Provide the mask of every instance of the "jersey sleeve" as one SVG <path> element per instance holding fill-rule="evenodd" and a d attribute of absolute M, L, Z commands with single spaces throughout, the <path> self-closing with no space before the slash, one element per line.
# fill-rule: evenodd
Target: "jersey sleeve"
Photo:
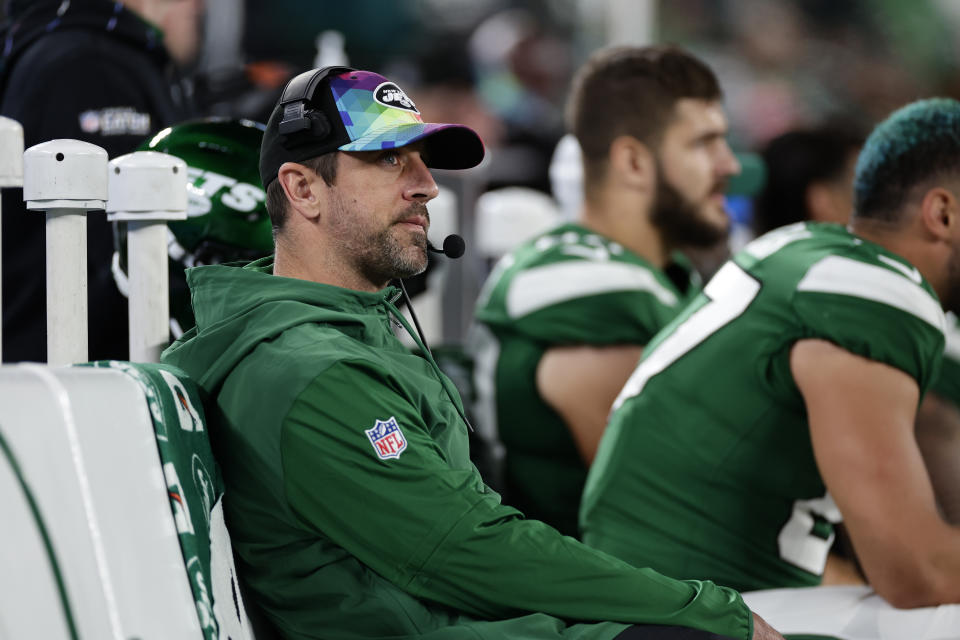
<path fill-rule="evenodd" d="M 882 266 L 842 256 L 832 255 L 815 263 L 798 283 L 792 302 L 803 326 L 804 337 L 826 339 L 853 353 L 900 369 L 915 379 L 922 393 L 928 388 L 938 370 L 944 345 L 944 317 L 938 301 L 933 294 L 922 286 L 919 273 L 904 268 L 904 273 Z"/>
<path fill-rule="evenodd" d="M 301 393 L 284 422 L 282 444 L 284 481 L 288 502 L 305 526 L 330 538 L 373 570 L 411 594 L 486 618 L 505 618 L 524 612 L 541 612 L 573 620 L 680 624 L 738 638 L 750 638 L 753 619 L 737 593 L 709 582 L 673 580 L 648 569 L 637 569 L 562 535 L 541 522 L 523 519 L 517 510 L 501 505 L 498 495 L 486 488 L 475 469 L 453 467 L 433 438 L 444 434 L 430 434 L 417 408 L 375 363 L 341 361 L 319 376 Z M 388 458 L 366 431 L 378 421 L 394 423 L 400 433 L 392 432 Z"/>
<path fill-rule="evenodd" d="M 556 343 L 615 344 L 619 343 L 644 344 L 662 327 L 680 305 L 679 296 L 648 267 L 627 262 L 582 260 L 574 259 L 533 267 L 515 274 L 505 295 L 505 317 L 513 330 L 529 337 Z"/>

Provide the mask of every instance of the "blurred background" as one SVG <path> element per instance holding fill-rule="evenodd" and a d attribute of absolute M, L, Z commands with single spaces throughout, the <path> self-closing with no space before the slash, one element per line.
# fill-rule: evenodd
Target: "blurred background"
<path fill-rule="evenodd" d="M 732 142 L 737 149 L 756 148 L 786 129 L 829 119 L 852 119 L 868 125 L 906 101 L 931 94 L 956 95 L 960 90 L 960 3 L 949 0 L 708 0 L 410 0 L 395 2 L 368 0 L 304 2 L 296 0 L 205 0 L 202 52 L 192 70 L 201 112 L 264 120 L 286 78 L 312 66 L 346 59 L 351 66 L 376 70 L 397 81 L 412 95 L 428 118 L 464 120 L 477 128 L 497 159 L 488 176 L 491 186 L 522 183 L 548 190 L 547 160 L 562 132 L 562 105 L 572 71 L 596 48 L 612 43 L 673 42 L 687 47 L 711 64 L 721 79 L 732 124 Z"/>
<path fill-rule="evenodd" d="M 196 114 L 265 121 L 285 82 L 303 70 L 328 64 L 343 64 L 377 71 L 397 82 L 416 101 L 426 120 L 465 123 L 481 133 L 489 156 L 478 169 L 437 177 L 453 195 L 450 221 L 438 225 L 466 236 L 469 251 L 461 262 L 447 265 L 435 332 L 446 342 L 461 340 L 471 317 L 474 301 L 493 260 L 505 247 L 473 246 L 478 201 L 485 192 L 520 186 L 560 200 L 558 211 L 568 217 L 577 204 L 560 192 L 577 178 L 576 161 L 550 163 L 563 132 L 563 103 L 573 71 L 594 50 L 607 44 L 673 42 L 691 50 L 715 68 L 724 90 L 734 150 L 745 153 L 747 179 L 763 174 L 752 160 L 768 141 L 790 129 L 838 122 L 866 131 L 886 114 L 909 100 L 932 95 L 960 96 L 960 2 L 949 0 L 683 0 L 367 0 L 303 2 L 299 0 L 157 0 L 198 5 L 202 15 L 200 53 L 180 70 L 192 89 Z M 749 237 L 752 185 L 731 196 L 731 210 L 736 224 L 734 243 Z M 543 208 L 535 198 L 523 206 Z M 511 206 L 487 199 L 496 209 Z"/>

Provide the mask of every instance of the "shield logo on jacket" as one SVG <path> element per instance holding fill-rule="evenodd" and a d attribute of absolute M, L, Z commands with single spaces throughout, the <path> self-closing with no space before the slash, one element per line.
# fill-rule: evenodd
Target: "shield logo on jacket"
<path fill-rule="evenodd" d="M 407 446 L 407 441 L 394 417 L 390 417 L 388 421 L 376 420 L 374 427 L 365 431 L 376 453 L 380 459 L 398 458 Z"/>

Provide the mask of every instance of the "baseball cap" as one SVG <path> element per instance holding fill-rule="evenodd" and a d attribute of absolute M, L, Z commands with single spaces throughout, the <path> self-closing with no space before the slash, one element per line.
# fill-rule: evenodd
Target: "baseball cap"
<path fill-rule="evenodd" d="M 260 174 L 264 188 L 276 178 L 281 165 L 286 162 L 297 162 L 335 151 L 374 151 L 401 147 L 420 140 L 424 141 L 424 159 L 428 167 L 440 169 L 465 169 L 478 165 L 485 154 L 481 138 L 469 127 L 456 124 L 424 123 L 416 105 L 396 84 L 374 72 L 338 67 L 311 70 L 293 78 L 286 86 L 266 125 L 260 152 Z"/>

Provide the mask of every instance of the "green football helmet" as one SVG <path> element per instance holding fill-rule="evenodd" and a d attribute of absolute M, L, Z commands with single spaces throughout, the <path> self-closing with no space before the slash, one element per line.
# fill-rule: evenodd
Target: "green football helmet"
<path fill-rule="evenodd" d="M 183 159 L 188 167 L 188 200 L 187 219 L 168 223 L 168 253 L 170 257 L 170 294 L 171 334 L 175 338 L 195 325 L 184 270 L 189 267 L 235 261 L 250 261 L 273 253 L 272 228 L 265 204 L 266 196 L 260 180 L 258 167 L 260 146 L 265 125 L 247 120 L 206 119 L 182 123 L 160 131 L 136 150 L 167 153 Z M 121 292 L 127 295 L 126 258 L 126 223 L 114 224 L 116 250 L 113 262 L 114 277 Z"/>

